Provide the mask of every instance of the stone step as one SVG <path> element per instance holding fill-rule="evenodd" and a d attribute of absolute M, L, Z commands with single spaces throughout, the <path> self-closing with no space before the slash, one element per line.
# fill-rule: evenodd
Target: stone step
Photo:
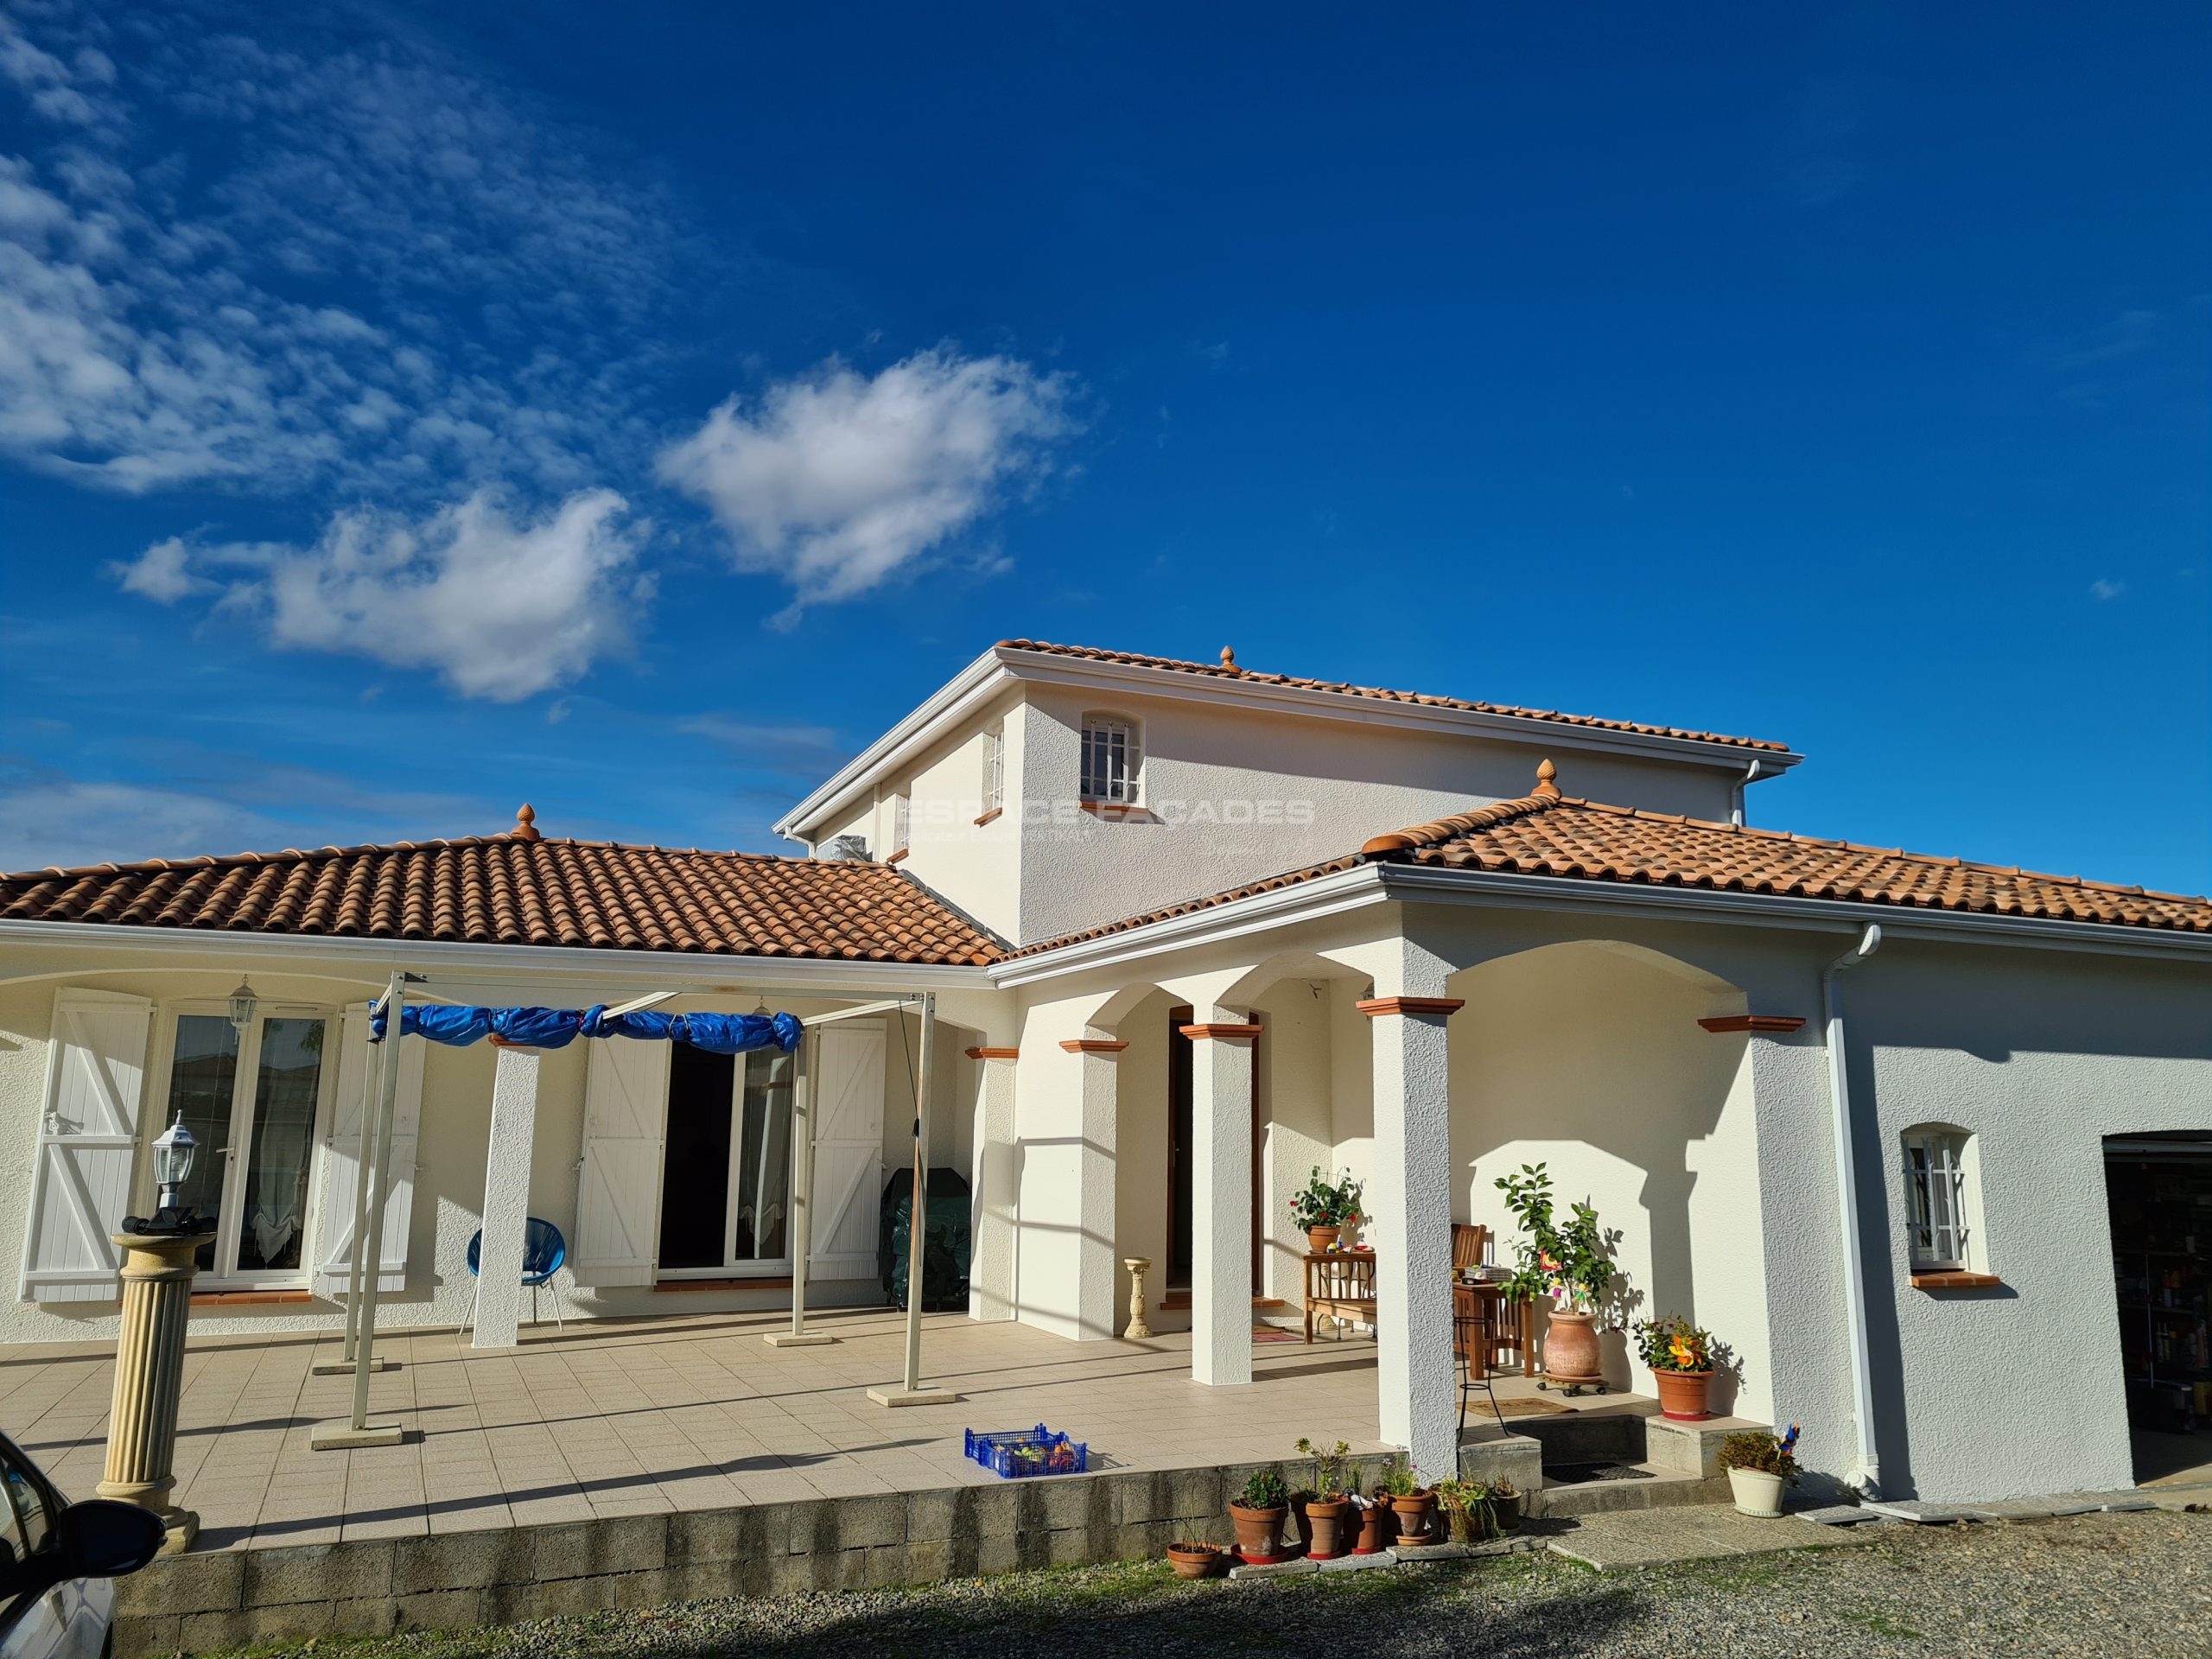
<path fill-rule="evenodd" d="M 1531 1516 L 1554 1518 L 1624 1511 L 1732 1503 L 1732 1489 L 1725 1474 L 1715 1478 L 1694 1477 L 1643 1464 L 1633 1465 L 1644 1471 L 1650 1478 L 1592 1481 L 1567 1485 L 1547 1485 L 1525 1499 Z"/>

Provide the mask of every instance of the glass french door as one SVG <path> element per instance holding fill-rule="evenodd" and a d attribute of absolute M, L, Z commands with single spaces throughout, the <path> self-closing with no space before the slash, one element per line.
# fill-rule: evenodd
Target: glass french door
<path fill-rule="evenodd" d="M 658 1268 L 665 1277 L 769 1274 L 790 1268 L 791 1136 L 795 1057 L 765 1049 L 740 1057 L 719 1056 L 677 1044 L 672 1047 Z"/>
<path fill-rule="evenodd" d="M 324 1100 L 330 1019 L 316 1013 L 279 1011 L 260 1014 L 240 1033 L 224 1013 L 183 1012 L 176 1015 L 167 1107 L 156 1132 L 180 1116 L 199 1142 L 199 1150 L 179 1197 L 202 1217 L 215 1217 L 218 1229 L 197 1253 L 201 1272 L 209 1280 L 278 1283 L 302 1279 L 313 1147 Z"/>

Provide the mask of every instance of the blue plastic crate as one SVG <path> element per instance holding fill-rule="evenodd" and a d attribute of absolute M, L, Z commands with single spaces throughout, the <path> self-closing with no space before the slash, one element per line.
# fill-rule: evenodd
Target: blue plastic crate
<path fill-rule="evenodd" d="M 1073 1442 L 1068 1434 L 1054 1433 L 1041 1422 L 1030 1430 L 979 1433 L 971 1428 L 964 1432 L 965 1456 L 1006 1478 L 1087 1472 L 1087 1443 Z"/>

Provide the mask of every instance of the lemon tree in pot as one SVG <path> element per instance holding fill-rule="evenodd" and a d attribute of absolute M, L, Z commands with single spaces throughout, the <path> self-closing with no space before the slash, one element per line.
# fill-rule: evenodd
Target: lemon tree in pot
<path fill-rule="evenodd" d="M 1548 1166 L 1537 1162 L 1495 1182 L 1520 1226 L 1516 1269 L 1505 1283 L 1505 1294 L 1517 1301 L 1543 1303 L 1549 1312 L 1541 1353 L 1545 1382 L 1574 1393 L 1586 1387 L 1604 1389 L 1599 1337 L 1606 1308 L 1614 1297 L 1617 1272 L 1610 1250 L 1614 1237 L 1602 1228 L 1593 1207 L 1582 1202 L 1570 1205 L 1570 1218 L 1563 1224 L 1557 1219 Z"/>
<path fill-rule="evenodd" d="M 1744 1514 L 1769 1519 L 1781 1516 L 1784 1485 L 1796 1485 L 1802 1475 L 1793 1453 L 1800 1432 L 1794 1423 L 1781 1438 L 1766 1430 L 1742 1431 L 1727 1435 L 1721 1443 L 1717 1459 L 1728 1474 L 1736 1509 Z"/>
<path fill-rule="evenodd" d="M 1633 1328 L 1641 1359 L 1652 1370 L 1663 1417 L 1692 1422 L 1710 1417 L 1709 1392 L 1713 1373 L 1713 1339 L 1707 1331 L 1693 1325 L 1678 1313 L 1641 1322 Z"/>
<path fill-rule="evenodd" d="M 1310 1558 L 1326 1560 L 1348 1552 L 1351 1541 L 1348 1535 L 1357 1524 L 1352 1519 L 1353 1503 L 1347 1489 L 1350 1446 L 1340 1440 L 1325 1450 L 1303 1436 L 1295 1448 L 1309 1459 L 1311 1467 L 1310 1489 L 1303 1494 L 1301 1535 Z"/>
<path fill-rule="evenodd" d="M 1309 1248 L 1314 1253 L 1325 1253 L 1344 1243 L 1344 1230 L 1360 1223 L 1363 1186 L 1347 1170 L 1332 1181 L 1317 1166 L 1312 1168 L 1306 1185 L 1289 1201 L 1294 1222 L 1306 1232 Z"/>
<path fill-rule="evenodd" d="M 1249 1477 L 1239 1499 L 1233 1499 L 1228 1507 L 1236 1534 L 1237 1552 L 1247 1562 L 1265 1562 L 1280 1559 L 1282 1554 L 1279 1540 L 1281 1529 L 1288 1513 L 1289 1491 L 1279 1465 L 1256 1470 Z"/>

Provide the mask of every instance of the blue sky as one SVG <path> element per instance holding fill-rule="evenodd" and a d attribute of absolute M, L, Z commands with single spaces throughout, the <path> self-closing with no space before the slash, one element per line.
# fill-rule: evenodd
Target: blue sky
<path fill-rule="evenodd" d="M 29 0 L 0 18 L 0 866 L 498 830 L 527 798 L 549 833 L 760 848 L 775 812 L 995 639 L 1021 635 L 1207 658 L 1229 643 L 1246 665 L 1789 740 L 1809 761 L 1752 796 L 1755 823 L 2198 893 L 2212 880 L 2212 13 L 2188 7 L 1592 9 L 1215 7 L 83 8 Z"/>

